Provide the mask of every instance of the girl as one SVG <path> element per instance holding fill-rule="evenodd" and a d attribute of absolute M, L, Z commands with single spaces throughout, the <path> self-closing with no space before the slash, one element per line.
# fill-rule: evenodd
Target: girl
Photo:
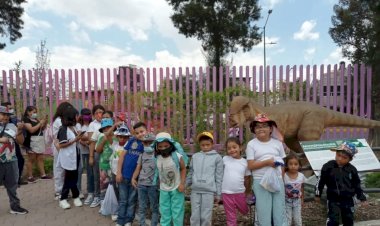
<path fill-rule="evenodd" d="M 80 162 L 78 172 L 78 181 L 77 185 L 80 192 L 80 193 L 79 197 L 83 200 L 84 196 L 82 192 L 81 187 L 83 168 L 85 167 L 87 171 L 87 190 L 88 194 L 93 194 L 94 190 L 93 184 L 92 184 L 88 182 L 93 180 L 93 178 L 89 179 L 88 177 L 93 176 L 92 172 L 90 172 L 89 161 L 89 139 L 87 135 L 87 131 L 90 123 L 92 121 L 91 110 L 87 108 L 83 108 L 81 111 L 81 115 L 79 119 L 79 121 L 76 126 L 76 129 L 80 132 L 85 132 L 81 138 L 78 145 L 80 152 L 81 161 Z"/>
<path fill-rule="evenodd" d="M 33 165 L 35 161 L 37 161 L 37 165 L 41 175 L 41 179 L 51 179 L 51 176 L 46 175 L 44 167 L 44 157 L 43 153 L 45 152 L 45 143 L 43 135 L 43 131 L 47 124 L 47 118 L 38 119 L 37 108 L 33 106 L 28 106 L 25 111 L 23 118 L 24 125 L 26 129 L 26 136 L 23 144 L 26 149 L 28 156 L 27 167 L 28 177 L 27 181 L 30 183 L 35 183 L 37 179 L 33 177 Z"/>
<path fill-rule="evenodd" d="M 259 225 L 271 225 L 272 219 L 273 219 L 274 226 L 287 226 L 287 221 L 285 207 L 285 196 L 282 176 L 283 172 L 283 167 L 276 166 L 278 162 L 283 162 L 282 160 L 285 156 L 283 145 L 281 142 L 271 137 L 273 128 L 277 124 L 272 120 L 271 120 L 263 114 L 258 114 L 250 125 L 250 130 L 257 136 L 248 143 L 246 151 L 248 163 L 248 168 L 252 171 L 253 179 L 253 189 L 256 199 L 257 220 Z M 267 170 L 271 170 L 271 167 L 275 168 L 278 172 L 278 178 L 273 179 L 277 179 L 280 185 L 280 192 L 270 192 L 260 185 L 261 180 Z"/>
<path fill-rule="evenodd" d="M 300 166 L 301 166 L 299 158 L 296 155 L 292 154 L 287 156 L 285 163 L 285 170 L 286 172 L 284 176 L 285 190 L 286 212 L 289 226 L 290 226 L 293 222 L 295 226 L 302 226 L 301 208 L 303 203 L 303 197 L 305 177 L 302 173 L 299 172 Z"/>
<path fill-rule="evenodd" d="M 59 141 L 59 151 L 57 163 L 57 166 L 62 168 L 65 170 L 64 179 L 59 205 L 62 209 L 67 209 L 71 207 L 67 200 L 70 189 L 74 200 L 74 205 L 78 207 L 83 205 L 79 197 L 79 191 L 77 186 L 78 176 L 78 167 L 80 158 L 79 155 L 79 151 L 77 147 L 77 140 L 78 142 L 83 134 L 84 133 L 78 134 L 75 128 L 78 112 L 75 108 L 71 107 L 66 110 L 64 115 L 62 119 L 62 127 L 59 129 L 57 137 Z"/>
<path fill-rule="evenodd" d="M 248 195 L 250 188 L 250 176 L 251 174 L 247 167 L 248 167 L 247 160 L 241 157 L 242 147 L 240 140 L 236 137 L 229 137 L 226 142 L 227 156 L 223 157 L 224 168 L 224 172 L 222 186 L 222 198 L 223 200 L 227 223 L 228 226 L 237 226 L 237 215 L 236 217 L 237 210 L 242 214 L 247 214 L 249 210 L 248 206 L 246 202 L 246 194 Z"/>
<path fill-rule="evenodd" d="M 175 143 L 170 134 L 165 132 L 162 132 L 156 135 L 156 139 L 153 144 L 157 158 L 156 164 L 160 181 L 159 208 L 160 212 L 165 214 L 161 214 L 160 224 L 163 226 L 170 226 L 172 221 L 174 226 L 182 226 L 184 218 L 184 196 L 186 173 L 185 163 L 182 157 L 182 155 L 177 152 L 174 145 Z M 176 158 L 173 158 L 172 152 L 174 152 Z"/>
<path fill-rule="evenodd" d="M 54 159 L 53 166 L 54 181 L 55 191 L 55 200 L 59 200 L 62 189 L 64 178 L 64 169 L 61 169 L 63 168 L 57 166 L 58 154 L 59 153 L 57 148 L 58 146 L 58 140 L 56 139 L 53 142 L 52 147 Z M 55 115 L 53 117 L 53 125 L 52 123 L 53 131 L 53 137 L 57 138 L 58 133 L 59 129 L 62 125 L 62 119 L 64 114 L 65 116 L 65 111 L 71 108 L 75 108 L 68 102 L 63 102 L 57 107 Z"/>

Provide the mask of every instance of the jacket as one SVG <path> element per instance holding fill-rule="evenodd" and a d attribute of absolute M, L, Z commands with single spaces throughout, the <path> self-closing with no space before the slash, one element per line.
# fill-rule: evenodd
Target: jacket
<path fill-rule="evenodd" d="M 218 199 L 219 197 L 220 199 L 223 176 L 224 169 L 222 157 L 214 150 L 206 152 L 201 151 L 193 155 L 190 163 L 190 167 L 189 172 L 187 178 L 187 185 L 191 185 L 192 192 L 199 193 L 214 193 Z"/>
<path fill-rule="evenodd" d="M 353 197 L 356 195 L 359 200 L 363 201 L 367 200 L 360 185 L 360 179 L 356 168 L 352 164 L 348 163 L 340 168 L 335 160 L 332 160 L 323 165 L 320 178 L 316 185 L 315 194 L 318 197 L 320 197 L 323 191 L 324 186 L 327 185 L 327 200 L 331 201 L 346 202 L 344 201 L 351 202 Z"/>

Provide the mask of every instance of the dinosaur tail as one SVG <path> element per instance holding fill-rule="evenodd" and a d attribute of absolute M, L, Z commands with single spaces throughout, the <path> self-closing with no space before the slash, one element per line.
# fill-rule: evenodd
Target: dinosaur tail
<path fill-rule="evenodd" d="M 325 123 L 325 127 L 350 127 L 367 128 L 371 128 L 380 127 L 380 121 L 378 121 L 372 120 L 357 116 L 343 113 L 334 111 L 333 110 L 329 110 L 328 119 L 326 119 Z"/>

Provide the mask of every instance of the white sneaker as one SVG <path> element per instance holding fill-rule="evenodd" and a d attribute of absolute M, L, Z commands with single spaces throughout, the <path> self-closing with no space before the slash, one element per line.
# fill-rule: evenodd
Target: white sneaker
<path fill-rule="evenodd" d="M 132 224 L 133 223 L 129 222 L 124 225 L 126 226 L 132 226 Z"/>
<path fill-rule="evenodd" d="M 118 217 L 118 215 L 111 215 L 111 217 L 112 221 L 116 221 Z"/>
<path fill-rule="evenodd" d="M 85 205 L 89 205 L 93 202 L 94 196 L 92 193 L 89 193 L 87 197 L 84 202 Z"/>
<path fill-rule="evenodd" d="M 80 193 L 79 196 L 80 199 L 84 199 L 84 194 L 82 193 Z"/>
<path fill-rule="evenodd" d="M 93 200 L 93 201 L 90 206 L 90 208 L 93 208 L 99 206 L 101 203 L 101 201 L 99 197 L 95 197 Z"/>
<path fill-rule="evenodd" d="M 55 195 L 54 199 L 56 200 L 60 200 L 61 195 L 59 195 L 61 194 L 57 192 L 58 193 L 55 193 L 54 197 Z"/>
<path fill-rule="evenodd" d="M 59 206 L 64 209 L 69 209 L 71 207 L 69 203 L 68 203 L 66 199 L 65 200 L 61 200 L 59 203 Z"/>
<path fill-rule="evenodd" d="M 81 207 L 83 205 L 82 202 L 79 197 L 77 198 L 75 198 L 74 201 L 74 205 L 77 207 Z"/>

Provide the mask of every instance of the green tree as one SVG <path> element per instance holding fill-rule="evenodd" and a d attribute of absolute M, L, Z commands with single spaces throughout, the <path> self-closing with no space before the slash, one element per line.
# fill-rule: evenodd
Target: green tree
<path fill-rule="evenodd" d="M 352 63 L 364 63 L 371 66 L 373 71 L 372 94 L 373 117 L 380 121 L 380 64 L 378 63 L 380 60 L 380 1 L 376 0 L 340 0 L 338 4 L 334 5 L 334 11 L 335 15 L 332 16 L 332 22 L 333 26 L 329 30 L 330 35 L 336 44 L 342 47 L 343 55 L 352 61 Z M 380 133 L 377 132 L 379 138 L 375 138 L 375 142 L 380 144 Z"/>
<path fill-rule="evenodd" d="M 202 46 L 203 50 L 209 53 L 212 58 L 210 66 L 214 66 L 218 67 L 222 65 L 222 59 L 229 53 L 237 52 L 238 46 L 242 47 L 243 51 L 250 51 L 254 45 L 258 44 L 261 40 L 261 35 L 258 31 L 260 28 L 253 23 L 260 18 L 260 12 L 261 8 L 257 5 L 257 0 L 212 0 L 204 1 L 182 0 L 167 0 L 174 10 L 174 14 L 171 17 L 175 27 L 179 29 L 179 33 L 183 34 L 187 37 L 195 37 L 202 42 Z"/>
<path fill-rule="evenodd" d="M 8 37 L 9 35 L 9 40 L 12 45 L 17 39 L 18 39 L 22 37 L 22 35 L 20 31 L 23 27 L 24 22 L 21 18 L 22 14 L 23 14 L 24 10 L 21 6 L 22 3 L 26 2 L 26 0 L 1 0 L 0 3 L 0 35 L 3 37 Z M 0 43 L 0 49 L 1 49 L 5 48 L 6 44 L 4 43 Z"/>

